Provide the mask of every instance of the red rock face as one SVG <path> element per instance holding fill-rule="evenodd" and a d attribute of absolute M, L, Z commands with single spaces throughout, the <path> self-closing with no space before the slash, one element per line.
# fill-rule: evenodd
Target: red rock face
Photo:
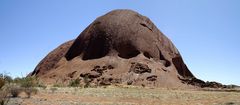
<path fill-rule="evenodd" d="M 56 65 L 62 57 L 64 57 L 69 48 L 72 44 L 75 41 L 73 40 L 66 42 L 61 45 L 48 54 L 37 66 L 35 69 L 30 75 L 35 75 L 37 76 L 46 74 L 46 73 L 55 68 L 57 68 L 57 65 Z"/>
<path fill-rule="evenodd" d="M 57 80 L 64 84 L 71 79 L 82 78 L 86 76 L 90 77 L 91 83 L 96 85 L 111 84 L 121 84 L 136 85 L 162 87 L 175 87 L 184 86 L 182 80 L 185 79 L 195 78 L 184 63 L 180 54 L 171 41 L 162 33 L 156 27 L 148 18 L 130 10 L 114 10 L 98 18 L 91 24 L 73 41 L 66 42 L 53 51 L 40 62 L 32 74 L 43 80 L 45 80 L 51 83 Z"/>

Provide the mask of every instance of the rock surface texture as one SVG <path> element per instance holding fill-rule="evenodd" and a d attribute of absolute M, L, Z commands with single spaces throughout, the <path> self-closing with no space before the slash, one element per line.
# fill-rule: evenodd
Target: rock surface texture
<path fill-rule="evenodd" d="M 186 87 L 193 86 L 196 84 L 188 81 L 197 80 L 184 63 L 180 54 L 171 41 L 152 23 L 150 19 L 135 12 L 130 10 L 114 10 L 98 18 L 92 23 L 74 40 L 64 43 L 50 53 L 41 61 L 30 75 L 35 76 L 46 83 L 55 83 L 57 82 L 66 84 L 71 80 L 78 78 L 83 81 L 87 77 L 92 85 L 103 85 L 120 84 L 144 86 L 163 87 L 175 88 L 176 87 Z M 202 81 L 200 81 L 197 85 L 201 84 Z"/>

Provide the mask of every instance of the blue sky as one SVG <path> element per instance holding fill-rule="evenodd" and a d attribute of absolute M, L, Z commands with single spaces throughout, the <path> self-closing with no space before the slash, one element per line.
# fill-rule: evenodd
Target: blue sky
<path fill-rule="evenodd" d="M 240 49 L 240 0 L 164 0 L 143 0 L 139 1 L 133 0 L 88 0 L 84 1 L 76 0 L 49 0 L 0 0 L 0 73 L 9 73 L 13 76 L 23 76 L 32 71 L 42 58 L 52 50 L 62 43 L 75 38 L 96 18 L 114 9 L 131 9 L 150 18 L 154 23 L 166 36 L 170 38 L 181 53 L 186 64 L 196 77 L 204 80 L 217 81 L 226 84 L 236 84 L 240 85 L 239 55 Z"/>

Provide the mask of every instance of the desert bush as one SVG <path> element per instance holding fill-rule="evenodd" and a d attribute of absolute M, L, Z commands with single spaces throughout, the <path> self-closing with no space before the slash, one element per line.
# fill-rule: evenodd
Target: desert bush
<path fill-rule="evenodd" d="M 43 89 L 46 89 L 47 87 L 48 86 L 42 84 L 37 86 L 38 87 L 39 87 Z"/>
<path fill-rule="evenodd" d="M 25 88 L 30 87 L 36 86 L 36 82 L 34 77 L 26 77 L 20 78 L 18 77 L 14 79 L 13 82 L 17 84 L 20 84 L 20 86 Z"/>
<path fill-rule="evenodd" d="M 13 82 L 16 83 L 21 83 L 19 82 L 23 79 L 19 77 L 17 77 L 13 79 Z"/>
<path fill-rule="evenodd" d="M 7 104 L 9 100 L 8 94 L 8 90 L 2 90 L 1 88 L 0 93 L 0 105 L 7 105 Z"/>
<path fill-rule="evenodd" d="M 4 79 L 0 78 L 0 90 L 5 84 L 5 83 Z"/>
<path fill-rule="evenodd" d="M 24 91 L 26 94 L 28 98 L 30 98 L 32 94 L 37 94 L 38 90 L 36 88 L 30 87 L 29 88 L 25 88 Z"/>
<path fill-rule="evenodd" d="M 4 78 L 5 81 L 9 83 L 13 81 L 12 77 L 7 75 L 5 75 Z"/>
<path fill-rule="evenodd" d="M 91 80 L 88 76 L 88 75 L 84 76 L 83 78 L 84 84 L 85 82 L 84 88 L 86 88 L 90 87 Z"/>
<path fill-rule="evenodd" d="M 63 87 L 63 86 L 57 83 L 53 84 L 53 87 Z"/>
<path fill-rule="evenodd" d="M 0 76 L 0 89 L 7 83 L 13 82 L 12 81 L 12 77 L 8 75 L 1 73 Z"/>
<path fill-rule="evenodd" d="M 50 89 L 53 94 L 57 89 L 56 87 L 53 87 L 51 88 Z"/>
<path fill-rule="evenodd" d="M 74 80 L 71 80 L 68 86 L 74 87 L 78 87 L 80 85 L 80 81 L 82 81 L 78 78 Z"/>
<path fill-rule="evenodd" d="M 20 93 L 21 93 L 23 89 L 22 88 L 18 86 L 13 85 L 11 86 L 10 87 L 9 93 L 10 92 L 12 96 L 13 97 L 18 97 Z"/>
<path fill-rule="evenodd" d="M 16 77 L 13 81 L 13 82 L 22 85 L 20 86 L 26 88 L 33 87 L 40 87 L 44 89 L 47 87 L 42 83 L 40 83 L 38 79 L 34 77 L 27 77 L 19 78 L 21 77 Z"/>
<path fill-rule="evenodd" d="M 0 76 L 0 78 L 4 80 L 4 81 L 9 83 L 13 81 L 12 77 L 6 74 L 1 73 Z"/>
<path fill-rule="evenodd" d="M 27 88 L 36 86 L 37 85 L 36 81 L 34 77 L 24 77 L 26 78 L 22 78 L 20 82 L 21 87 Z"/>

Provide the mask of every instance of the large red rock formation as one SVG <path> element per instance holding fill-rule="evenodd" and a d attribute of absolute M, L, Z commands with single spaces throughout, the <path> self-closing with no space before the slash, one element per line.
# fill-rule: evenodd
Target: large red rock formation
<path fill-rule="evenodd" d="M 195 78 L 184 63 L 182 58 L 179 52 L 170 40 L 152 23 L 150 19 L 135 12 L 130 10 L 114 10 L 98 18 L 85 29 L 74 41 L 70 41 L 63 44 L 49 54 L 40 62 L 31 75 L 37 77 L 41 80 L 43 80 L 47 83 L 56 83 L 54 82 L 66 83 L 70 80 L 78 78 L 82 79 L 86 77 L 90 78 L 92 84 L 99 85 L 122 84 L 147 86 L 166 87 L 186 87 L 188 82 L 192 79 Z"/>

